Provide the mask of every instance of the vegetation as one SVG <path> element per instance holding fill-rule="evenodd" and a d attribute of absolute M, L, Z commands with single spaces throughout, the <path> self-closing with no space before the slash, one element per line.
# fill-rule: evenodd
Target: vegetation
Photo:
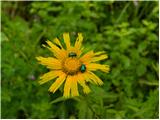
<path fill-rule="evenodd" d="M 1 84 L 1 117 L 4 118 L 60 118 L 159 118 L 158 103 L 159 99 L 158 94 L 159 65 L 158 60 L 159 55 L 158 50 L 158 36 L 159 32 L 158 27 L 158 23 L 159 19 L 158 14 L 159 10 L 158 1 L 133 1 L 127 2 L 109 1 L 97 2 L 93 1 L 63 2 L 52 1 L 48 2 L 16 1 L 2 1 L 1 22 L 1 50 L 2 54 L 1 61 L 1 73 L 2 77 Z M 93 49 L 96 51 L 103 50 L 107 52 L 109 56 L 108 61 L 102 61 L 103 64 L 109 64 L 111 68 L 111 72 L 108 74 L 96 72 L 105 83 L 102 87 L 91 85 L 92 91 L 89 95 L 84 95 L 66 100 L 62 98 L 62 92 L 58 91 L 54 94 L 48 92 L 48 88 L 52 82 L 52 81 L 41 86 L 38 83 L 39 77 L 42 73 L 47 72 L 46 68 L 38 64 L 35 57 L 41 55 L 51 56 L 50 52 L 42 47 L 47 39 L 51 40 L 56 37 L 61 38 L 63 32 L 70 32 L 73 42 L 77 36 L 77 32 L 82 32 L 84 36 L 84 40 L 83 44 L 87 51 Z"/>

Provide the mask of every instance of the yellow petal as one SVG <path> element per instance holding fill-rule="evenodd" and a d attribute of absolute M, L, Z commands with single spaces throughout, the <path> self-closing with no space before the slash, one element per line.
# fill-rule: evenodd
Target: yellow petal
<path fill-rule="evenodd" d="M 62 71 L 58 70 L 54 71 L 51 71 L 47 73 L 46 73 L 42 76 L 39 78 L 42 79 L 38 82 L 41 84 L 43 84 L 53 79 L 62 74 Z"/>
<path fill-rule="evenodd" d="M 65 80 L 66 78 L 66 74 L 64 73 L 60 75 L 58 79 L 57 77 L 57 80 L 53 83 L 49 89 L 49 91 L 55 93 L 53 92 L 57 92 L 56 91 L 62 84 Z"/>
<path fill-rule="evenodd" d="M 95 53 L 94 52 L 95 56 L 100 55 L 105 53 L 105 51 L 100 51 Z"/>
<path fill-rule="evenodd" d="M 83 76 L 86 82 L 91 82 L 89 83 L 95 84 L 88 76 L 88 72 L 84 72 L 86 73 L 83 73 Z"/>
<path fill-rule="evenodd" d="M 48 58 L 42 57 L 36 57 L 36 58 L 39 62 L 40 64 L 45 65 L 48 67 L 46 68 L 53 69 L 61 69 L 61 62 L 59 60 L 52 57 L 46 57 Z"/>
<path fill-rule="evenodd" d="M 86 85 L 85 80 L 85 79 L 82 74 L 78 74 L 77 79 L 78 77 L 78 82 L 83 88 L 83 92 L 87 94 L 91 91 L 89 87 Z"/>
<path fill-rule="evenodd" d="M 84 63 L 89 62 L 94 55 L 94 52 L 92 51 L 90 51 L 88 52 L 79 59 Z"/>
<path fill-rule="evenodd" d="M 70 47 L 70 38 L 69 33 L 64 33 L 63 35 L 64 41 L 68 50 Z"/>
<path fill-rule="evenodd" d="M 109 57 L 105 54 L 104 53 L 106 52 L 102 51 L 94 53 L 93 51 L 90 51 L 88 52 L 80 58 L 81 61 L 86 64 L 91 63 L 89 62 L 94 62 L 106 59 Z"/>
<path fill-rule="evenodd" d="M 91 60 L 91 62 L 94 62 L 106 59 L 109 57 L 105 54 L 106 55 L 101 55 L 97 57 L 93 57 Z"/>
<path fill-rule="evenodd" d="M 58 38 L 56 38 L 54 39 L 54 43 L 55 43 L 61 47 L 63 50 L 63 47 L 60 42 Z"/>
<path fill-rule="evenodd" d="M 90 88 L 86 85 L 83 90 L 84 93 L 87 94 L 91 92 Z"/>
<path fill-rule="evenodd" d="M 103 65 L 95 63 L 91 63 L 87 65 L 86 65 L 88 70 L 93 71 L 100 70 L 104 72 L 108 73 L 110 69 L 108 65 Z"/>
<path fill-rule="evenodd" d="M 78 78 L 75 76 L 73 76 L 71 86 L 71 93 L 72 97 L 77 96 L 79 96 L 78 88 L 77 81 Z"/>
<path fill-rule="evenodd" d="M 56 58 L 62 59 L 66 57 L 66 51 L 57 47 L 56 45 L 55 45 L 51 42 L 50 41 L 47 41 L 47 43 L 51 48 L 47 47 L 47 48 L 53 52 Z M 46 46 L 45 47 L 46 47 Z"/>
<path fill-rule="evenodd" d="M 90 79 L 96 84 L 102 85 L 103 83 L 103 81 L 97 76 L 92 72 L 89 71 L 85 74 L 87 74 L 88 79 Z"/>
<path fill-rule="evenodd" d="M 83 38 L 82 33 L 78 33 L 78 36 L 75 43 L 75 48 L 80 49 L 82 44 Z"/>
<path fill-rule="evenodd" d="M 67 76 L 66 81 L 64 87 L 64 91 L 63 96 L 67 98 L 71 96 L 70 95 L 71 84 L 73 77 L 71 76 Z"/>

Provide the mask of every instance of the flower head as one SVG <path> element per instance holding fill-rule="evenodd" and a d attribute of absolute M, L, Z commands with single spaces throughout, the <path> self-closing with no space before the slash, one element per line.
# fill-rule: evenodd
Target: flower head
<path fill-rule="evenodd" d="M 49 70 L 50 68 L 50 72 L 46 73 L 42 76 L 39 78 L 42 79 L 38 82 L 41 84 L 45 83 L 53 79 L 56 79 L 54 83 L 50 86 L 49 91 L 53 93 L 57 91 L 60 86 L 64 83 L 64 89 L 63 96 L 66 97 L 77 96 L 79 95 L 78 86 L 79 85 L 83 88 L 83 92 L 87 94 L 91 91 L 89 87 L 86 83 L 89 82 L 99 85 L 103 85 L 103 81 L 97 76 L 93 73 L 94 71 L 99 70 L 108 73 L 109 71 L 109 66 L 107 65 L 98 64 L 97 61 L 103 60 L 108 58 L 104 51 L 96 52 L 90 51 L 84 54 L 81 53 L 83 53 L 82 49 L 82 45 L 83 37 L 81 33 L 78 33 L 78 36 L 74 45 L 75 46 L 71 46 L 69 33 L 64 33 L 63 36 L 65 46 L 62 46 L 62 45 L 58 38 L 54 38 L 54 43 L 47 41 L 48 46 L 44 46 L 46 47 L 53 53 L 53 57 L 36 57 L 40 64 L 45 65 Z"/>

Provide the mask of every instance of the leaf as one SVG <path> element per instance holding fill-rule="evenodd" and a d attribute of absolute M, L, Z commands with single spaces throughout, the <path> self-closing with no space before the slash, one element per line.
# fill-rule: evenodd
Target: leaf
<path fill-rule="evenodd" d="M 136 71 L 138 76 L 143 76 L 141 75 L 145 74 L 146 70 L 147 70 L 145 65 L 141 64 L 139 65 L 138 65 L 136 69 L 138 71 Z"/>
<path fill-rule="evenodd" d="M 77 105 L 78 111 L 78 118 L 84 119 L 85 118 L 86 118 L 87 113 L 88 109 L 87 104 L 85 101 L 80 101 L 80 103 L 79 101 Z"/>
<path fill-rule="evenodd" d="M 148 42 L 145 41 L 141 42 L 138 46 L 138 50 L 140 53 L 144 51 L 147 47 L 147 43 Z"/>
<path fill-rule="evenodd" d="M 59 102 L 64 101 L 67 99 L 63 97 L 59 97 L 54 100 L 50 102 L 50 104 L 54 104 Z"/>

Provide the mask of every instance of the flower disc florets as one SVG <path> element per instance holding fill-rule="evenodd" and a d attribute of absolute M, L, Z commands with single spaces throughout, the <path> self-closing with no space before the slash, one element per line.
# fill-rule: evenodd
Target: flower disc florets
<path fill-rule="evenodd" d="M 66 58 L 62 63 L 62 67 L 64 72 L 70 75 L 73 75 L 77 73 L 78 72 L 81 65 L 81 63 L 77 58 L 73 58 L 69 57 L 70 58 Z"/>

